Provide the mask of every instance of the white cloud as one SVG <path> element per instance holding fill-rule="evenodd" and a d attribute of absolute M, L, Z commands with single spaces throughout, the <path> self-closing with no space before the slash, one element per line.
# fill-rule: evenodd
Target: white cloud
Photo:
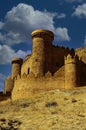
<path fill-rule="evenodd" d="M 78 5 L 77 9 L 76 7 L 74 13 L 71 15 L 76 16 L 80 18 L 86 18 L 86 4 L 81 4 L 83 5 Z"/>
<path fill-rule="evenodd" d="M 6 76 L 1 73 L 0 74 L 0 91 L 3 91 L 4 83 L 4 82 L 6 78 Z"/>
<path fill-rule="evenodd" d="M 53 12 L 54 13 L 48 12 L 45 8 L 44 12 L 51 17 L 54 17 L 52 18 L 56 17 L 58 19 L 65 18 L 66 16 L 67 15 L 63 13 L 59 13 Z"/>
<path fill-rule="evenodd" d="M 0 41 L 4 41 L 4 37 L 2 33 L 0 33 Z"/>
<path fill-rule="evenodd" d="M 38 10 L 35 10 L 32 6 L 25 4 L 21 3 L 19 4 L 15 7 L 14 7 L 8 12 L 7 13 L 5 17 L 5 21 L 4 23 L 0 22 L 1 29 L 3 30 L 3 33 L 0 33 L 0 42 L 3 42 L 1 43 L 6 44 L 10 46 L 21 43 L 22 42 L 28 42 L 28 41 L 31 36 L 31 32 L 36 29 L 48 29 L 54 32 L 56 32 L 56 29 L 54 25 L 54 19 L 55 17 L 59 19 L 61 18 L 65 18 L 67 16 L 63 13 L 60 14 L 56 13 L 52 13 L 44 10 L 43 12 Z M 65 40 L 69 40 L 67 39 L 65 38 Z"/>
<path fill-rule="evenodd" d="M 67 41 L 65 40 L 70 41 L 70 38 L 68 34 L 68 30 L 69 29 L 65 28 L 58 27 L 56 30 L 57 40 L 60 41 Z"/>
<path fill-rule="evenodd" d="M 29 51 L 29 50 L 25 52 L 21 50 L 19 50 L 16 52 L 10 47 L 6 45 L 0 45 L 0 64 L 9 64 L 10 63 L 12 58 L 15 57 L 19 57 L 24 58 L 26 55 L 31 53 L 31 51 Z"/>
<path fill-rule="evenodd" d="M 4 23 L 0 21 L 0 29 L 2 29 L 4 25 Z"/>
<path fill-rule="evenodd" d="M 25 52 L 21 50 L 19 50 L 16 52 L 10 47 L 6 45 L 0 45 L 0 64 L 9 64 L 10 63 L 12 58 L 15 57 L 19 57 L 24 58 L 26 55 L 31 53 L 31 51 L 29 50 Z M 0 91 L 3 91 L 4 83 L 4 82 L 6 78 L 6 76 L 0 73 Z"/>
<path fill-rule="evenodd" d="M 59 19 L 67 17 L 66 16 L 66 14 L 62 13 L 60 14 L 58 14 L 57 17 Z"/>

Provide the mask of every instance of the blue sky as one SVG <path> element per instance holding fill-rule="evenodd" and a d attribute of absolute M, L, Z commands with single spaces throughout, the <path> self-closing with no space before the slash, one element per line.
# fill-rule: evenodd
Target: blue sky
<path fill-rule="evenodd" d="M 11 73 L 11 61 L 12 57 L 20 57 L 24 58 L 27 54 L 31 53 L 32 44 L 31 37 L 31 32 L 35 29 L 48 29 L 54 32 L 55 38 L 53 42 L 54 45 L 67 46 L 65 47 L 73 48 L 77 48 L 84 47 L 86 44 L 86 0 L 1 0 L 0 3 L 0 90 L 2 90 L 4 85 L 4 81 L 7 76 L 12 74 Z"/>

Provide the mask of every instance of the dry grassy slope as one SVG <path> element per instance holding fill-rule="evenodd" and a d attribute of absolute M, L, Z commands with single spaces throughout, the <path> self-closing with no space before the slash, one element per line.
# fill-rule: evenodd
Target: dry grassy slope
<path fill-rule="evenodd" d="M 81 89 L 81 88 L 77 90 L 62 91 L 58 90 L 54 90 L 36 95 L 32 97 L 29 98 L 31 99 L 22 100 L 13 102 L 9 101 L 9 103 L 4 102 L 0 103 L 0 130 L 86 130 L 86 88 Z"/>

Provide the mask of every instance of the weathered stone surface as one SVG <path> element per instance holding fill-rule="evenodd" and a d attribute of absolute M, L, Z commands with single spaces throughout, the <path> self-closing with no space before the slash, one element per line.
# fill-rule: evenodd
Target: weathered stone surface
<path fill-rule="evenodd" d="M 23 60 L 20 58 L 13 58 L 12 61 L 12 78 L 13 80 L 16 76 L 21 74 L 21 67 Z"/>
<path fill-rule="evenodd" d="M 5 94 L 9 92 L 11 93 L 14 86 L 14 81 L 9 75 L 5 81 L 4 92 Z"/>

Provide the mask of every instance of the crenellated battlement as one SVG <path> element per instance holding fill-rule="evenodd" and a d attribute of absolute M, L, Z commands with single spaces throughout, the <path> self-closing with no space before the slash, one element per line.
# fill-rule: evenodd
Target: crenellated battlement
<path fill-rule="evenodd" d="M 15 63 L 22 64 L 23 63 L 23 59 L 21 58 L 15 57 L 17 58 L 12 58 L 12 64 Z"/>
<path fill-rule="evenodd" d="M 48 30 L 44 30 L 38 29 L 40 30 L 36 30 L 31 33 L 32 37 L 32 39 L 36 38 L 40 37 L 38 38 L 43 38 L 45 40 L 50 41 L 54 40 L 54 36 L 53 32 L 52 32 Z"/>
<path fill-rule="evenodd" d="M 69 54 L 68 55 L 64 57 L 65 64 L 70 64 L 70 63 L 74 64 L 78 63 L 79 59 L 80 58 L 76 55 L 72 56 L 73 55 Z"/>
<path fill-rule="evenodd" d="M 71 56 L 69 53 L 66 58 L 65 56 L 65 88 L 68 88 L 66 89 L 75 87 L 79 86 L 79 80 L 78 75 L 79 77 L 79 67 L 78 69 L 79 65 L 79 59 L 77 55 Z"/>

